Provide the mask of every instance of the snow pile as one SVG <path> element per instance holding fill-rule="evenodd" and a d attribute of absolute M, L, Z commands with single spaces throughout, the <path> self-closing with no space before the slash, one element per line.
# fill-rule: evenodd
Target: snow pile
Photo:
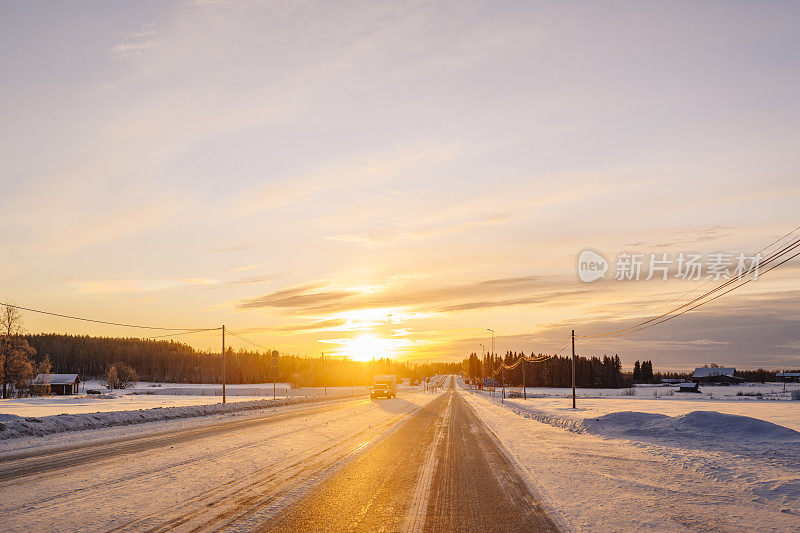
<path fill-rule="evenodd" d="M 727 414 L 711 411 L 694 411 L 684 415 L 675 417 L 657 414 L 627 411 L 607 414 L 598 418 L 584 420 L 582 426 L 586 431 L 597 434 L 622 438 L 644 438 L 661 440 L 734 440 L 738 442 L 764 442 L 787 441 L 800 442 L 800 432 L 763 420 L 746 416 Z"/>
<path fill-rule="evenodd" d="M 578 409 L 571 409 L 570 402 L 554 399 L 506 399 L 502 404 L 499 396 L 493 397 L 485 392 L 477 394 L 523 417 L 577 433 L 586 433 L 606 438 L 619 439 L 685 450 L 701 450 L 711 452 L 723 452 L 783 465 L 800 467 L 800 435 L 796 423 L 800 407 L 792 402 L 754 402 L 728 401 L 706 402 L 651 399 L 639 400 L 633 398 L 615 399 L 580 399 Z M 756 417 L 696 408 L 701 405 L 723 409 L 746 411 Z M 635 410 L 630 408 L 646 407 L 649 412 Z"/>
<path fill-rule="evenodd" d="M 586 407 L 588 400 L 579 401 L 579 409 L 571 410 L 571 403 L 562 400 L 517 402 L 506 400 L 504 405 L 488 394 L 467 394 L 462 395 L 528 475 L 543 503 L 568 522 L 568 529 L 578 532 L 679 531 L 800 531 L 800 432 L 759 418 L 692 409 L 669 416 L 662 413 L 648 413 L 618 407 L 635 399 L 597 400 L 603 409 L 618 409 L 609 413 Z M 683 402 L 647 400 L 653 408 L 679 405 Z M 775 408 L 793 409 L 788 402 L 769 402 Z"/>
<path fill-rule="evenodd" d="M 223 414 L 233 412 L 255 410 L 319 400 L 317 398 L 299 398 L 249 401 L 223 404 L 201 405 L 133 410 L 77 414 L 64 414 L 39 417 L 22 417 L 10 414 L 0 414 L 0 440 L 26 436 L 40 436 L 56 433 L 168 420 Z"/>
<path fill-rule="evenodd" d="M 689 448 L 771 458 L 774 462 L 791 463 L 800 466 L 800 432 L 760 419 L 711 411 L 695 411 L 676 417 L 650 413 L 624 411 L 609 414 L 593 419 L 585 419 L 578 425 L 581 431 L 605 437 L 641 441 L 682 448 Z"/>

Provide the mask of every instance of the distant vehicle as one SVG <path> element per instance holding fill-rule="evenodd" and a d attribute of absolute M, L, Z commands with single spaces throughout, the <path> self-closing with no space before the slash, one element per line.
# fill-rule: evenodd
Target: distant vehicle
<path fill-rule="evenodd" d="M 376 375 L 373 379 L 373 383 L 370 395 L 372 400 L 378 397 L 392 398 L 396 397 L 397 389 L 397 378 L 393 375 Z"/>

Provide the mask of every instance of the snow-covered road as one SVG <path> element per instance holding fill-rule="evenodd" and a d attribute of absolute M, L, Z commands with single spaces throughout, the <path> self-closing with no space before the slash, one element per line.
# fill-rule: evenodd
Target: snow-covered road
<path fill-rule="evenodd" d="M 268 413 L 230 413 L 205 419 L 177 420 L 128 428 L 107 428 L 41 437 L 43 446 L 31 438 L 8 439 L 0 450 L 0 509 L 3 531 L 75 530 L 98 531 L 230 530 L 313 531 L 452 531 L 518 530 L 557 531 L 558 527 L 539 503 L 525 475 L 517 469 L 504 449 L 448 380 L 451 387 L 434 392 L 410 391 L 390 400 L 349 399 L 273 408 Z"/>
<path fill-rule="evenodd" d="M 375 402 L 359 399 L 282 408 L 266 413 L 198 420 L 175 425 L 171 422 L 156 424 L 120 436 L 121 429 L 107 430 L 104 436 L 87 437 L 80 432 L 51 437 L 46 446 L 33 446 L 30 438 L 5 442 L 0 455 L 0 490 L 4 496 L 0 503 L 4 531 L 24 531 L 57 529 L 97 531 L 118 528 L 130 530 L 218 528 L 228 523 L 252 524 L 279 511 L 324 476 L 325 472 L 379 439 L 392 428 L 433 399 L 434 395 L 414 391 L 394 400 Z"/>
<path fill-rule="evenodd" d="M 405 389 L 396 399 L 375 401 L 363 398 L 321 401 L 199 417 L 7 439 L 0 443 L 0 514 L 3 531 L 74 530 L 224 530 L 325 531 L 336 530 L 439 531 L 532 530 L 617 531 L 800 531 L 800 438 L 794 430 L 763 420 L 709 411 L 672 417 L 664 414 L 621 411 L 590 418 L 574 415 L 561 418 L 558 410 L 536 407 L 536 402 L 507 402 L 458 388 L 432 393 Z"/>

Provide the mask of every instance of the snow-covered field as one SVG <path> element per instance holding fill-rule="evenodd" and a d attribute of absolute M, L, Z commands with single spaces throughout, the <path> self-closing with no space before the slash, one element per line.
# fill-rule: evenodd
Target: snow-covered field
<path fill-rule="evenodd" d="M 577 409 L 572 410 L 571 389 L 559 388 L 527 388 L 528 400 L 508 397 L 510 392 L 521 393 L 521 388 L 506 389 L 507 396 L 505 401 L 508 405 L 529 411 L 528 416 L 541 419 L 556 417 L 561 425 L 623 411 L 631 411 L 667 415 L 673 417 L 687 414 L 693 411 L 709 411 L 757 418 L 800 431 L 800 401 L 791 401 L 790 391 L 800 389 L 800 383 L 787 384 L 787 391 L 783 393 L 783 386 L 779 384 L 754 384 L 726 387 L 703 387 L 703 394 L 676 392 L 676 388 L 639 386 L 633 389 L 634 395 L 630 396 L 630 389 L 576 389 Z M 500 399 L 499 388 L 494 394 L 494 398 Z"/>
<path fill-rule="evenodd" d="M 160 384 L 140 383 L 133 388 L 106 392 L 98 383 L 88 382 L 82 389 L 103 389 L 102 395 L 79 394 L 72 396 L 51 396 L 0 400 L 0 441 L 28 436 L 39 436 L 66 432 L 198 417 L 264 409 L 309 401 L 363 396 L 367 394 L 367 387 L 329 387 L 326 391 L 321 388 L 292 389 L 286 384 L 276 384 L 276 399 L 273 400 L 272 385 L 231 385 L 226 388 L 227 405 L 221 405 L 221 386 L 215 385 Z"/>
<path fill-rule="evenodd" d="M 0 422 L 18 417 L 42 417 L 55 415 L 139 410 L 143 409 L 184 407 L 208 405 L 221 402 L 221 386 L 217 384 L 138 383 L 132 388 L 112 391 L 108 391 L 98 382 L 89 382 L 81 385 L 81 391 L 93 389 L 103 391 L 101 395 L 90 395 L 83 393 L 73 396 L 51 396 L 0 400 Z M 236 402 L 260 400 L 271 400 L 273 396 L 273 384 L 230 385 L 226 386 L 226 398 L 228 402 Z M 322 388 L 291 389 L 287 383 L 276 383 L 275 396 L 282 399 L 323 397 L 325 393 Z M 366 394 L 366 387 L 327 387 L 327 397 L 334 398 Z"/>
<path fill-rule="evenodd" d="M 674 396 L 655 398 L 651 390 L 637 389 L 637 396 L 622 396 L 623 391 L 585 390 L 574 411 L 566 389 L 536 390 L 540 398 L 501 401 L 498 395 L 466 392 L 465 397 L 530 478 L 543 499 L 577 531 L 629 531 L 639 529 L 655 531 L 800 531 L 800 436 L 798 423 L 800 402 L 757 400 L 736 394 L 739 390 L 777 386 L 724 388 L 728 394 L 716 396 L 723 388 L 713 388 L 714 398 Z"/>
<path fill-rule="evenodd" d="M 759 399 L 759 393 L 762 400 L 791 400 L 791 391 L 800 390 L 800 383 L 785 383 L 785 392 L 783 383 L 746 383 L 741 385 L 723 386 L 700 386 L 700 393 L 680 393 L 677 386 L 651 385 L 638 385 L 629 389 L 576 388 L 576 397 L 581 398 L 629 398 L 671 400 L 689 399 L 700 400 L 735 400 L 746 401 Z M 527 395 L 535 397 L 571 397 L 572 391 L 568 388 L 526 387 Z M 513 391 L 522 392 L 522 387 L 507 387 L 506 392 Z M 496 392 L 500 391 L 499 387 Z"/>

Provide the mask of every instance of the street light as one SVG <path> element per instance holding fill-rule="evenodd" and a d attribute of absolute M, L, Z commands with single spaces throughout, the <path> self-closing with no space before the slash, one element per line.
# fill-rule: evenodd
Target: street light
<path fill-rule="evenodd" d="M 484 376 L 485 371 L 484 367 L 485 351 L 485 347 L 484 345 L 479 343 L 479 346 L 481 346 L 481 359 L 480 363 L 482 367 L 481 376 L 481 380 Z"/>
<path fill-rule="evenodd" d="M 486 330 L 491 332 L 491 354 L 492 360 L 493 360 L 495 348 L 494 347 L 494 335 L 495 333 L 493 329 L 489 328 Z M 494 393 L 492 393 L 492 396 L 494 396 Z"/>

